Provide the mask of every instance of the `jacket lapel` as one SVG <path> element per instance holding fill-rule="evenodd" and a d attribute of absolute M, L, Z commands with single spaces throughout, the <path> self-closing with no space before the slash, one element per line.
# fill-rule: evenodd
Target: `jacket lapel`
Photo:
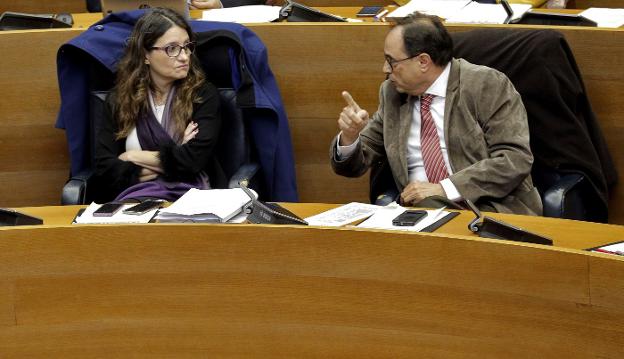
<path fill-rule="evenodd" d="M 449 143 L 449 139 L 453 138 L 450 133 L 452 130 L 452 112 L 454 107 L 454 103 L 458 94 L 460 69 L 459 68 L 459 61 L 456 59 L 451 59 L 451 66 L 446 93 L 444 116 L 444 135 L 452 172 L 455 172 L 453 161 L 452 147 Z"/>
<path fill-rule="evenodd" d="M 401 105 L 399 112 L 399 117 L 397 129 L 398 133 L 395 134 L 395 138 L 398 138 L 399 142 L 399 163 L 397 168 L 401 170 L 397 173 L 395 172 L 396 177 L 401 187 L 405 187 L 408 182 L 407 157 L 407 146 L 412 122 L 412 114 L 414 101 L 413 97 L 409 96 L 406 102 Z"/>

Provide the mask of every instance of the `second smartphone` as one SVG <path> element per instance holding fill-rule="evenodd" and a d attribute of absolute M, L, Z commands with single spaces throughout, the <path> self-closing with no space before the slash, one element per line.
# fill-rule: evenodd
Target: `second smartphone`
<path fill-rule="evenodd" d="M 392 224 L 395 226 L 414 226 L 428 214 L 425 210 L 407 210 L 393 219 Z"/>
<path fill-rule="evenodd" d="M 160 208 L 164 201 L 154 200 L 148 200 L 137 204 L 124 210 L 123 213 L 126 214 L 137 215 L 141 215 L 146 213 L 156 208 Z"/>

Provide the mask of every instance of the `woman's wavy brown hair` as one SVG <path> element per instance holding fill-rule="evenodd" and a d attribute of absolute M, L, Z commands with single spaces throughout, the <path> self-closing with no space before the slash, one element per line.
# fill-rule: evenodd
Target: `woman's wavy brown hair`
<path fill-rule="evenodd" d="M 163 8 L 153 8 L 138 20 L 128 41 L 124 55 L 118 64 L 113 102 L 115 115 L 119 124 L 119 130 L 116 135 L 117 139 L 127 137 L 136 124 L 142 112 L 149 111 L 148 91 L 154 90 L 149 71 L 149 67 L 145 62 L 146 54 L 161 36 L 173 26 L 178 26 L 184 29 L 188 33 L 190 41 L 195 41 L 195 36 L 189 25 L 181 15 L 171 9 Z M 193 103 L 202 101 L 197 92 L 204 82 L 205 77 L 196 57 L 192 54 L 190 58 L 189 74 L 183 79 L 176 80 L 175 84 L 177 88 L 172 104 L 172 119 L 176 131 L 182 134 L 192 117 L 193 109 Z"/>

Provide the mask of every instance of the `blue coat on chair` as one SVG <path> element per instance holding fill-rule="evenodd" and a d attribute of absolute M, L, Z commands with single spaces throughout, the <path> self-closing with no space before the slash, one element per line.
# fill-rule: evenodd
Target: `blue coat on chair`
<path fill-rule="evenodd" d="M 259 156 L 258 160 L 263 170 L 266 187 L 266 200 L 294 202 L 298 201 L 292 146 L 287 118 L 277 84 L 268 64 L 266 48 L 259 38 L 250 30 L 240 24 L 200 21 L 190 21 L 191 26 L 198 35 L 201 44 L 202 32 L 221 30 L 233 34 L 240 44 L 240 57 L 232 57 L 232 69 L 231 82 L 241 100 L 241 107 L 253 107 L 264 111 L 252 112 L 252 117 L 250 122 L 251 134 Z M 57 128 L 65 129 L 71 158 L 71 175 L 77 174 L 92 167 L 91 161 L 89 131 L 89 113 L 88 92 L 97 88 L 93 81 L 94 68 L 99 74 L 99 79 L 112 80 L 116 64 L 123 54 L 126 40 L 129 36 L 135 23 L 145 11 L 139 10 L 129 12 L 113 14 L 92 26 L 85 32 L 60 47 L 57 56 L 57 68 L 61 99 L 61 106 L 56 124 Z M 107 71 L 110 76 L 100 76 Z"/>

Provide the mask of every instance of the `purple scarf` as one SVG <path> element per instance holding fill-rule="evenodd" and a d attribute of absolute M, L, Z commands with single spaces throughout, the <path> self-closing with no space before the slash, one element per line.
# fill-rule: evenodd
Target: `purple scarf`
<path fill-rule="evenodd" d="M 162 124 L 158 122 L 151 106 L 149 111 L 142 111 L 136 125 L 138 139 L 142 149 L 148 151 L 159 151 L 160 145 L 175 146 L 181 145 L 184 136 L 175 130 L 175 126 L 171 118 L 172 104 L 176 88 L 172 87 L 168 94 L 162 118 Z M 158 198 L 170 201 L 175 201 L 191 188 L 207 189 L 209 188 L 207 175 L 202 172 L 193 182 L 173 182 L 167 181 L 159 176 L 155 180 L 138 183 L 128 188 L 117 196 L 116 201 L 121 201 L 129 199 Z"/>

